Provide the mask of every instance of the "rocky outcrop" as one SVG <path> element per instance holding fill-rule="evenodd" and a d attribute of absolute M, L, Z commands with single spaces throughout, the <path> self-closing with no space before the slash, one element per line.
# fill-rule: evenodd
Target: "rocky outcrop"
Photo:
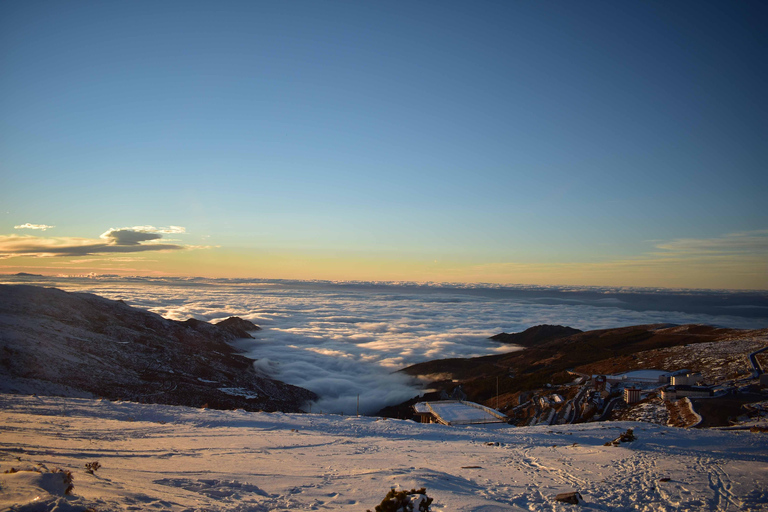
<path fill-rule="evenodd" d="M 260 327 L 249 321 L 236 317 L 230 317 L 225 320 L 217 323 L 214 325 L 219 328 L 227 331 L 239 338 L 252 338 L 249 332 L 260 330 Z"/>
<path fill-rule="evenodd" d="M 522 332 L 516 333 L 500 333 L 489 338 L 495 341 L 507 344 L 513 344 L 525 347 L 531 347 L 546 341 L 562 338 L 576 334 L 581 333 L 581 330 L 565 326 L 544 324 L 529 328 Z"/>
<path fill-rule="evenodd" d="M 317 397 L 311 391 L 268 378 L 255 372 L 251 359 L 237 354 L 230 342 L 238 338 L 251 337 L 247 331 L 259 330 L 254 324 L 234 317 L 216 325 L 193 319 L 181 322 L 166 319 L 158 315 L 94 295 L 23 285 L 0 285 L 0 390 L 70 396 L 97 396 L 113 399 L 225 409 L 300 411 L 305 403 Z"/>

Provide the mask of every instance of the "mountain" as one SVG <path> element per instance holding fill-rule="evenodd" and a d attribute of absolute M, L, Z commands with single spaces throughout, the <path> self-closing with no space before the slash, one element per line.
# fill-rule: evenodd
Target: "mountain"
<path fill-rule="evenodd" d="M 0 391 L 88 397 L 95 396 L 118 400 L 214 408 L 298 412 L 306 402 L 317 398 L 313 392 L 260 375 L 253 367 L 253 360 L 237 354 L 229 343 L 259 328 L 253 324 L 235 317 L 216 324 L 191 319 L 184 322 L 173 321 L 143 310 L 87 293 L 70 293 L 56 289 L 22 285 L 0 285 Z"/>
<path fill-rule="evenodd" d="M 529 424 L 533 421 L 583 421 L 586 416 L 567 414 L 569 401 L 574 406 L 585 403 L 584 397 L 594 389 L 588 377 L 597 374 L 614 374 L 638 370 L 660 370 L 666 373 L 685 369 L 702 375 L 700 380 L 711 385 L 719 385 L 724 393 L 729 386 L 734 391 L 726 397 L 717 398 L 717 415 L 708 411 L 702 425 L 727 425 L 731 419 L 744 413 L 742 405 L 763 401 L 748 355 L 768 345 L 768 329 L 754 330 L 728 329 L 705 325 L 688 325 L 652 324 L 580 332 L 566 336 L 560 336 L 567 328 L 556 326 L 542 326 L 512 336 L 516 344 L 529 346 L 510 353 L 471 358 L 460 358 L 429 361 L 404 368 L 401 372 L 418 378 L 434 392 L 426 399 L 435 399 L 456 393 L 458 387 L 467 399 L 514 414 L 519 424 Z M 603 393 L 604 400 L 591 412 L 595 419 L 620 419 L 627 408 L 618 407 L 616 416 L 607 401 L 621 396 L 618 389 L 611 393 Z M 411 417 L 409 405 L 425 397 L 417 397 L 407 402 L 378 412 L 382 415 L 393 417 Z M 653 397 L 649 389 L 646 394 L 653 403 L 644 402 L 646 408 L 666 406 L 657 391 Z M 702 399 L 701 407 L 696 403 L 697 411 L 709 410 L 716 399 Z M 555 410 L 559 416 L 541 416 L 551 413 L 550 409 Z M 544 334 L 552 331 L 551 338 Z"/>
<path fill-rule="evenodd" d="M 507 344 L 513 344 L 525 347 L 531 347 L 546 341 L 565 337 L 584 332 L 578 329 L 556 325 L 550 325 L 544 324 L 531 327 L 520 333 L 500 333 L 489 338 L 492 340 Z"/>
<path fill-rule="evenodd" d="M 511 378 L 510 388 L 528 389 L 560 380 L 571 380 L 572 376 L 566 371 L 583 365 L 607 362 L 645 351 L 676 346 L 724 340 L 737 336 L 767 334 L 768 330 L 754 331 L 721 328 L 703 325 L 672 326 L 668 324 L 651 324 L 581 332 L 568 336 L 539 340 L 535 346 L 508 353 L 471 358 L 444 359 L 425 362 L 408 367 L 400 371 L 415 376 L 439 376 L 441 381 L 446 380 L 463 384 L 470 397 L 478 399 L 491 392 L 491 379 L 495 390 L 495 377 Z M 613 370 L 623 371 L 616 366 Z"/>

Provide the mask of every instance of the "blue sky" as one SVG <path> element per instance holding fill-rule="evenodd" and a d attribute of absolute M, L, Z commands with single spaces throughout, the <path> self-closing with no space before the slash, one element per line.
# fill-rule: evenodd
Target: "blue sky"
<path fill-rule="evenodd" d="M 635 267 L 614 271 L 619 262 L 658 260 L 661 245 L 689 248 L 704 247 L 695 258 L 718 256 L 700 274 L 742 273 L 732 286 L 739 287 L 768 272 L 766 106 L 767 77 L 765 26 L 768 10 L 763 2 L 66 2 L 0 2 L 0 232 L 6 236 L 5 269 L 70 266 L 69 255 L 43 259 L 29 247 L 98 237 L 109 229 L 180 226 L 173 239 L 186 249 L 172 254 L 150 248 L 116 265 L 113 254 L 90 252 L 92 269 L 226 275 L 225 269 L 211 270 L 220 256 L 234 274 L 255 277 L 295 277 L 299 265 L 304 276 L 345 278 L 343 267 L 360 268 L 348 278 L 384 278 L 485 280 L 477 269 L 497 265 L 487 280 L 507 282 L 606 279 L 617 284 L 650 283 L 653 276 Z M 603 278 L 540 272 L 539 279 L 514 270 L 516 265 L 603 266 Z M 706 275 L 691 274 L 687 286 L 718 286 Z M 27 223 L 55 226 L 44 231 L 16 228 Z M 673 269 L 658 273 L 659 286 Z"/>

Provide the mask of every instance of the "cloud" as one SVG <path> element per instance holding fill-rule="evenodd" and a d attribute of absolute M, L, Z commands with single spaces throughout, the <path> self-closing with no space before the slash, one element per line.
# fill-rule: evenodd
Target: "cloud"
<path fill-rule="evenodd" d="M 656 253 L 661 256 L 689 256 L 693 255 L 702 257 L 725 256 L 731 257 L 736 256 L 768 255 L 768 230 L 755 230 L 728 234 L 720 237 L 701 239 L 679 239 L 657 244 L 655 247 L 665 252 Z"/>
<path fill-rule="evenodd" d="M 107 241 L 112 245 L 118 245 L 122 246 L 129 245 L 137 245 L 143 242 L 161 239 L 162 235 L 155 233 L 141 231 L 137 231 L 127 228 L 116 229 L 112 228 L 99 237 Z"/>
<path fill-rule="evenodd" d="M 768 289 L 768 230 L 756 230 L 728 234 L 717 237 L 696 239 L 683 238 L 664 241 L 654 240 L 652 251 L 632 257 L 592 262 L 531 263 L 509 262 L 490 263 L 471 267 L 462 274 L 466 280 L 481 282 L 485 281 L 514 283 L 533 282 L 553 284 L 576 283 L 609 286 L 618 285 L 693 288 L 749 289 Z"/>
<path fill-rule="evenodd" d="M 46 231 L 44 230 L 55 228 L 55 226 L 46 225 L 42 224 L 38 224 L 24 223 L 26 224 L 18 225 L 14 226 L 14 229 L 28 229 L 39 230 Z"/>
<path fill-rule="evenodd" d="M 101 235 L 100 238 L 106 240 L 112 244 L 119 245 L 136 245 L 142 242 L 157 240 L 162 238 L 162 234 L 186 234 L 186 228 L 178 226 L 172 226 L 165 228 L 159 228 L 149 225 L 139 226 L 119 228 L 111 228 Z"/>
<path fill-rule="evenodd" d="M 138 226 L 122 228 L 118 228 L 121 230 L 128 230 L 147 233 L 174 234 L 186 234 L 186 228 L 179 226 L 173 226 L 157 228 L 148 224 L 143 226 Z M 110 229 L 113 230 L 114 228 Z"/>
<path fill-rule="evenodd" d="M 142 256 L 120 256 L 112 257 L 98 256 L 96 257 L 87 257 L 75 259 L 70 259 L 66 261 L 61 261 L 60 264 L 71 265 L 98 262 L 100 263 L 115 262 L 123 263 L 126 262 L 155 262 L 155 260 L 148 259 Z"/>
<path fill-rule="evenodd" d="M 419 384 L 394 371 L 412 364 L 433 359 L 470 357 L 512 351 L 511 347 L 487 339 L 498 332 L 517 332 L 542 323 L 567 325 L 584 330 L 653 323 L 703 323 L 746 328 L 766 327 L 766 315 L 756 308 L 748 310 L 721 309 L 720 304 L 734 305 L 733 296 L 721 302 L 722 293 L 649 294 L 608 292 L 597 289 L 564 292 L 556 288 L 527 290 L 470 288 L 460 289 L 360 285 L 355 287 L 330 284 L 270 282 L 270 286 L 252 286 L 248 281 L 239 285 L 226 280 L 161 279 L 92 281 L 49 283 L 77 288 L 124 301 L 176 320 L 195 318 L 214 322 L 234 315 L 248 319 L 262 327 L 253 340 L 240 340 L 236 348 L 256 359 L 256 368 L 272 377 L 316 391 L 323 398 L 313 406 L 313 411 L 355 413 L 359 394 L 362 412 L 369 413 L 413 397 L 423 391 Z M 768 299 L 747 305 L 768 305 Z M 708 310 L 703 306 L 705 299 L 713 301 Z"/>
<path fill-rule="evenodd" d="M 130 228 L 111 228 L 101 235 L 99 240 L 71 237 L 54 237 L 46 238 L 27 235 L 14 235 L 0 236 L 0 258 L 4 259 L 12 257 L 27 256 L 37 257 L 70 256 L 80 256 L 117 253 L 132 253 L 150 251 L 169 251 L 180 250 L 190 248 L 183 245 L 163 243 L 159 243 L 163 233 L 185 233 L 185 227 L 172 226 L 168 228 L 156 228 L 152 226 L 138 226 Z"/>

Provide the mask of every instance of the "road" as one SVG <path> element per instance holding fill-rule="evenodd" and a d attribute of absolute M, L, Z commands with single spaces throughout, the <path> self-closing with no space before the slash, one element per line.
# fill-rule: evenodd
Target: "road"
<path fill-rule="evenodd" d="M 612 399 L 607 404 L 603 413 L 600 417 L 598 421 L 605 421 L 609 418 L 612 411 L 618 401 L 623 400 L 623 397 L 619 396 Z"/>
<path fill-rule="evenodd" d="M 757 355 L 763 352 L 768 351 L 768 346 L 759 350 L 749 354 L 749 360 L 753 367 L 754 371 L 754 377 L 758 377 L 765 372 L 757 360 L 756 355 Z"/>

